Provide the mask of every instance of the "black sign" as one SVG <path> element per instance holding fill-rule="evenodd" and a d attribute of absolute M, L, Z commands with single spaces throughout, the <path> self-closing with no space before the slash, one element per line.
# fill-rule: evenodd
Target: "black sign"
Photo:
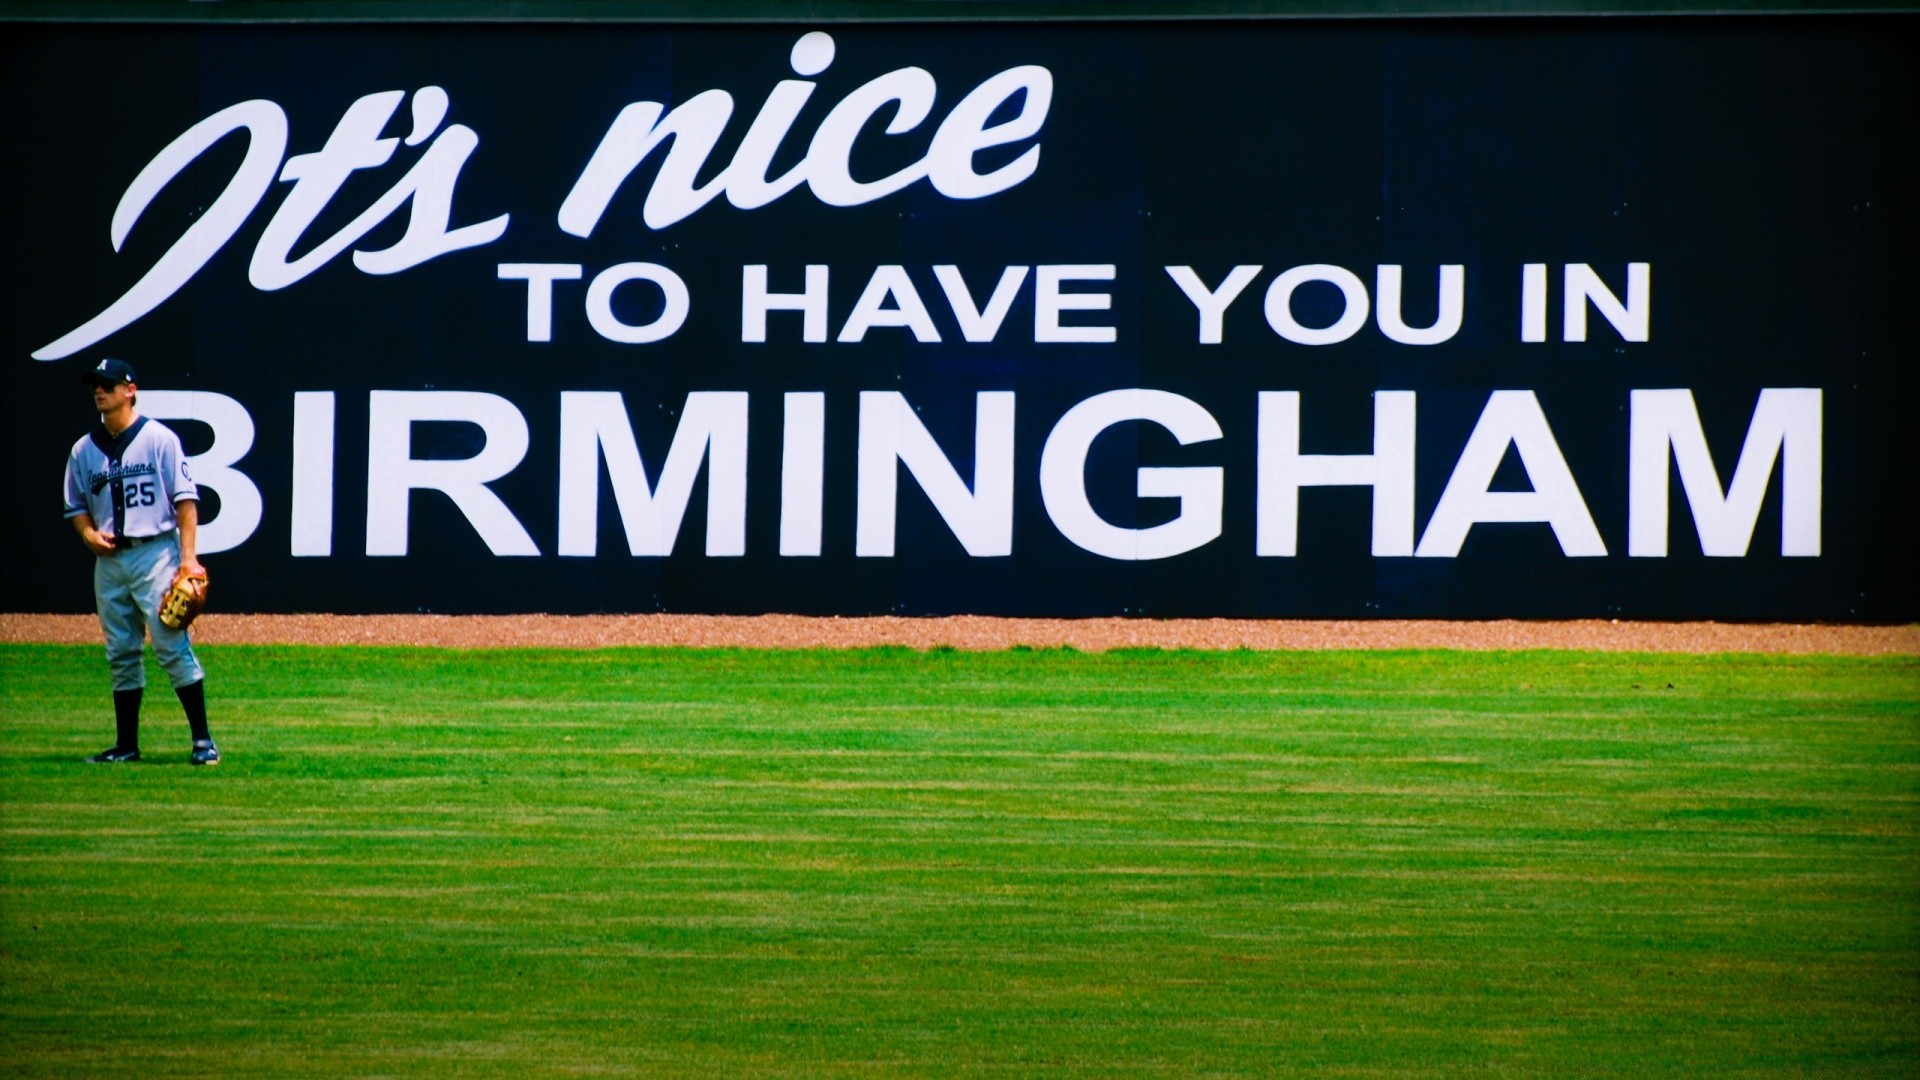
<path fill-rule="evenodd" d="M 181 432 L 204 490 L 201 543 L 228 611 L 549 611 L 1901 619 L 1917 617 L 1913 346 L 1920 67 L 1901 19 L 1723 19 L 645 28 L 628 26 L 10 27 L 4 33 L 4 293 L 10 460 L 21 467 L 26 521 L 5 533 L 11 565 L 10 610 L 83 610 L 88 556 L 58 517 L 61 458 L 94 418 L 78 372 L 114 355 L 139 368 L 142 411 Z"/>

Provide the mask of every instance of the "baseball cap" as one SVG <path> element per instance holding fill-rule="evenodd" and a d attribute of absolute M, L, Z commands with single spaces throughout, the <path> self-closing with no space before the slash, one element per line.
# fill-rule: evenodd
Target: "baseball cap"
<path fill-rule="evenodd" d="M 108 358 L 102 360 L 93 368 L 81 374 L 83 382 L 102 385 L 135 384 L 137 380 L 134 369 L 128 362 L 118 359 Z"/>

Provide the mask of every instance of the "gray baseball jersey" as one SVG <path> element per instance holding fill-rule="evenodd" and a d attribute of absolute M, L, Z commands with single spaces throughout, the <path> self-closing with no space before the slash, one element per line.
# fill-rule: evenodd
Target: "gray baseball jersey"
<path fill-rule="evenodd" d="M 199 498 L 179 439 L 169 428 L 144 416 L 114 437 L 100 425 L 76 442 L 69 456 L 65 477 L 65 516 L 70 519 L 84 512 L 90 514 L 97 528 L 117 536 L 139 538 L 159 535 L 176 527 L 175 501 Z"/>

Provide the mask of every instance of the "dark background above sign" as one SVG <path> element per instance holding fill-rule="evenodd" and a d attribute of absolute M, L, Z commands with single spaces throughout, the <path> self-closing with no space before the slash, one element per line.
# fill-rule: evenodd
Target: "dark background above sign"
<path fill-rule="evenodd" d="M 1441 18 L 1542 15 L 1703 15 L 1719 17 L 1756 14 L 1913 12 L 1916 5 L 1898 0 L 1721 0 L 1709 3 L 1686 3 L 1673 0 L 805 0 L 541 0 L 533 4 L 521 0 L 51 0 L 12 0 L 0 17 L 68 22 L 81 20 L 172 22 L 435 22 L 626 21 L 652 24 L 853 20 L 903 22 L 1069 21 L 1142 19 Z"/>

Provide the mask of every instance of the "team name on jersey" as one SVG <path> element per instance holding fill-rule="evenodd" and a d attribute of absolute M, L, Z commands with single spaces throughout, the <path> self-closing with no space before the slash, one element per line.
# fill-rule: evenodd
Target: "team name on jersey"
<path fill-rule="evenodd" d="M 90 481 L 90 491 L 97 495 L 111 483 L 136 477 L 157 475 L 157 469 L 149 461 L 130 465 L 116 465 L 101 473 L 95 474 Z"/>

